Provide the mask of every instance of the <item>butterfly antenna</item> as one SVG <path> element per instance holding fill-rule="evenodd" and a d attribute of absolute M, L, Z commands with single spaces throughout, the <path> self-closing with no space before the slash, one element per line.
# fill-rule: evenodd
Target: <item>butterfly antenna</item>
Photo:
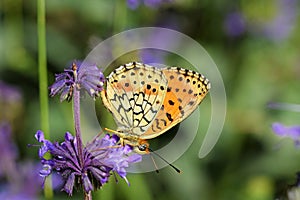
<path fill-rule="evenodd" d="M 159 173 L 159 170 L 157 165 L 151 153 L 150 156 L 150 157 L 154 165 L 156 170 L 155 169 L 156 173 Z M 151 152 L 153 153 L 152 150 Z"/>
<path fill-rule="evenodd" d="M 165 162 L 176 171 L 176 172 L 181 173 L 181 170 L 179 169 L 175 166 L 169 162 L 161 156 L 152 150 L 148 148 L 151 153 L 152 153 L 161 159 Z M 151 157 L 152 159 L 156 168 L 156 172 L 160 172 L 158 170 L 158 168 L 152 156 Z"/>
<path fill-rule="evenodd" d="M 95 140 L 99 137 L 100 137 L 101 134 L 103 134 L 103 130 L 102 130 L 92 139 L 91 143 L 95 142 Z"/>
<path fill-rule="evenodd" d="M 107 128 L 104 128 L 104 130 L 115 134 L 118 135 L 120 135 L 120 132 Z"/>

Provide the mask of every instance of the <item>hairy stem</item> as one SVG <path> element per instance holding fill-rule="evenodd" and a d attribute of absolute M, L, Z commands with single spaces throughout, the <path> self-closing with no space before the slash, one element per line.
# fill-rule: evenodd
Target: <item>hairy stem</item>
<path fill-rule="evenodd" d="M 74 94 L 73 99 L 74 97 L 73 104 L 74 119 L 75 125 L 75 131 L 77 143 L 78 153 L 80 165 L 83 166 L 83 148 L 81 136 L 80 123 L 80 92 L 75 85 L 74 90 Z"/>
<path fill-rule="evenodd" d="M 92 200 L 92 196 L 91 191 L 88 193 L 84 193 L 84 200 Z"/>

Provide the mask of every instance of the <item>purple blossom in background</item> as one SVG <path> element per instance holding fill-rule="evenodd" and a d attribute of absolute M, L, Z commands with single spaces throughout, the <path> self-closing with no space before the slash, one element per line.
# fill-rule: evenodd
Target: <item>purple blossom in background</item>
<path fill-rule="evenodd" d="M 145 6 L 152 8 L 157 8 L 163 4 L 172 2 L 174 0 L 127 0 L 127 5 L 130 9 L 134 10 L 138 8 L 142 2 L 143 2 Z"/>
<path fill-rule="evenodd" d="M 5 83 L 0 80 L 0 103 L 1 101 L 8 102 L 13 102 L 20 101 L 22 98 L 22 96 L 19 90 L 19 89 L 16 88 Z"/>
<path fill-rule="evenodd" d="M 16 163 L 16 169 L 13 174 L 9 174 L 10 178 L 8 179 L 11 179 L 11 175 L 14 175 L 18 179 L 10 180 L 7 184 L 0 186 L 0 199 L 6 200 L 23 200 L 23 199 L 27 200 L 39 199 L 38 195 L 41 191 L 40 185 L 42 182 L 42 180 L 37 172 L 37 168 L 41 167 L 40 166 L 30 162 L 18 162 L 20 163 Z"/>
<path fill-rule="evenodd" d="M 299 3 L 295 0 L 277 0 L 278 13 L 277 14 L 272 21 L 271 21 L 263 26 L 263 33 L 270 38 L 276 40 L 280 40 L 286 38 L 292 30 L 295 25 L 295 23 L 297 15 L 297 3 Z"/>
<path fill-rule="evenodd" d="M 130 9 L 134 10 L 138 8 L 141 2 L 140 1 L 142 0 L 127 0 L 127 5 Z"/>
<path fill-rule="evenodd" d="M 142 49 L 140 53 L 140 56 L 142 63 L 148 64 L 155 63 L 163 63 L 165 56 L 163 52 L 161 51 L 150 49 Z"/>
<path fill-rule="evenodd" d="M 273 123 L 272 126 L 272 130 L 279 136 L 284 137 L 288 137 L 293 139 L 295 143 L 296 147 L 300 147 L 300 127 L 299 125 L 291 126 L 286 126 L 280 123 Z"/>
<path fill-rule="evenodd" d="M 158 63 L 156 64 L 165 63 L 165 59 L 170 53 L 166 51 L 160 50 L 158 49 L 175 49 L 180 47 L 176 46 L 179 44 L 175 42 L 173 42 L 177 40 L 177 38 L 173 38 L 168 34 L 164 31 L 153 31 L 152 33 L 147 36 L 144 40 L 146 40 L 147 44 L 151 44 L 159 48 L 149 48 L 141 49 L 139 55 L 142 63 L 149 64 Z M 179 29 L 176 19 L 173 19 L 173 20 L 161 23 L 158 26 L 175 30 Z"/>
<path fill-rule="evenodd" d="M 296 147 L 300 147 L 300 125 L 288 126 L 286 126 L 281 123 L 280 123 L 277 122 L 272 124 L 272 129 L 278 136 L 283 137 L 288 137 L 294 140 L 295 144 Z M 272 109 L 285 110 L 296 112 L 299 112 L 300 106 L 299 104 L 281 103 L 274 102 L 270 102 L 269 104 L 268 102 L 268 107 Z"/>
<path fill-rule="evenodd" d="M 116 172 L 118 174 L 128 183 L 126 176 L 126 169 L 130 163 L 133 163 L 141 161 L 141 155 L 135 154 L 130 155 L 132 148 L 128 146 L 124 146 L 116 147 L 119 139 L 115 136 L 106 135 L 103 138 L 95 137 L 94 140 L 87 144 L 83 151 L 84 160 L 81 166 L 77 153 L 78 151 L 75 138 L 68 132 L 65 135 L 65 141 L 61 143 L 53 143 L 45 139 L 42 131 L 37 131 L 35 136 L 37 140 L 43 144 L 40 149 L 39 154 L 43 167 L 39 174 L 43 177 L 47 177 L 52 171 L 56 171 L 62 176 L 65 181 L 64 190 L 70 195 L 72 195 L 73 189 L 75 187 L 81 186 L 87 194 L 88 193 L 96 189 L 100 188 L 103 184 L 107 183 L 112 172 Z M 44 156 L 48 152 L 52 155 L 52 159 L 45 159 Z"/>
<path fill-rule="evenodd" d="M 155 8 L 159 7 L 162 3 L 168 2 L 169 1 L 157 0 L 144 0 L 144 4 L 149 7 Z"/>
<path fill-rule="evenodd" d="M 6 181 L 0 185 L 0 199 L 37 199 L 38 194 L 40 191 L 39 185 L 41 184 L 42 180 L 36 172 L 37 165 L 33 163 L 27 162 L 17 162 L 18 150 L 12 139 L 11 127 L 8 123 L 2 122 L 0 125 L 0 179 Z"/>
<path fill-rule="evenodd" d="M 0 175 L 11 174 L 11 172 L 13 176 L 15 168 L 15 162 L 17 158 L 18 152 L 17 153 L 17 148 L 14 144 L 11 138 L 12 137 L 11 128 L 9 124 L 5 122 L 0 122 Z"/>
<path fill-rule="evenodd" d="M 57 94 L 61 93 L 60 101 L 64 101 L 65 100 L 70 101 L 72 98 L 74 87 L 75 87 L 79 90 L 83 90 L 87 92 L 93 99 L 99 96 L 99 92 L 103 89 L 103 85 L 105 78 L 103 74 L 96 65 L 82 66 L 80 61 L 74 61 L 70 67 L 64 70 L 64 72 L 59 74 L 55 74 L 55 83 L 49 87 L 50 91 L 51 98 Z"/>
<path fill-rule="evenodd" d="M 236 37 L 241 35 L 245 32 L 246 28 L 245 20 L 243 15 L 241 14 L 243 13 L 236 12 L 232 12 L 234 13 L 230 13 L 225 17 L 224 26 L 224 30 L 227 35 L 232 37 Z"/>
<path fill-rule="evenodd" d="M 276 12 L 274 16 L 270 19 L 259 18 L 255 19 L 248 17 L 245 13 L 245 20 L 247 23 L 247 30 L 252 33 L 266 37 L 272 40 L 281 40 L 287 38 L 295 26 L 296 21 L 298 13 L 298 8 L 297 4 L 300 3 L 296 0 L 277 0 L 268 2 L 274 4 L 272 6 L 276 7 Z M 256 12 L 251 14 L 256 17 Z M 265 11 L 260 9 L 260 13 Z M 256 10 L 252 8 L 253 12 Z"/>

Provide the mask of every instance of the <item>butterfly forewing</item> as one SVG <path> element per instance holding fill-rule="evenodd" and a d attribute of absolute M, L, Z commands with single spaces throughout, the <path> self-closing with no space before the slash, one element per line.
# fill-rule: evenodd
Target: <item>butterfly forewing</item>
<path fill-rule="evenodd" d="M 167 81 L 162 71 L 150 66 L 138 63 L 130 63 L 120 67 L 115 70 L 108 76 L 106 92 L 101 93 L 104 105 L 111 111 L 118 126 L 118 131 L 139 136 L 144 134 L 149 128 L 153 122 L 165 98 Z"/>
<path fill-rule="evenodd" d="M 161 134 L 165 132 L 188 117 L 198 106 L 201 102 L 208 92 L 210 88 L 210 84 L 208 80 L 202 75 L 198 73 L 193 71 L 180 68 L 173 67 L 169 68 L 162 69 L 163 72 L 168 81 L 167 92 L 163 104 L 154 121 L 150 128 L 147 131 L 141 138 L 144 139 L 150 139 L 156 137 Z"/>

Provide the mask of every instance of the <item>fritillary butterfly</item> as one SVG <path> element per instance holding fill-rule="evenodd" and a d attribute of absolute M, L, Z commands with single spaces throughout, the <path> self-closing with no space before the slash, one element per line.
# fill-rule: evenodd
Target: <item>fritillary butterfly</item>
<path fill-rule="evenodd" d="M 111 72 L 107 78 L 106 89 L 101 92 L 102 99 L 105 106 L 112 114 L 118 127 L 116 133 L 121 139 L 121 143 L 133 146 L 135 151 L 141 154 L 149 153 L 149 143 L 145 140 L 154 138 L 164 133 L 168 130 L 188 117 L 197 107 L 202 101 L 210 89 L 210 82 L 202 75 L 194 71 L 176 67 L 164 68 L 157 68 L 144 64 L 134 62 L 123 65 Z"/>

